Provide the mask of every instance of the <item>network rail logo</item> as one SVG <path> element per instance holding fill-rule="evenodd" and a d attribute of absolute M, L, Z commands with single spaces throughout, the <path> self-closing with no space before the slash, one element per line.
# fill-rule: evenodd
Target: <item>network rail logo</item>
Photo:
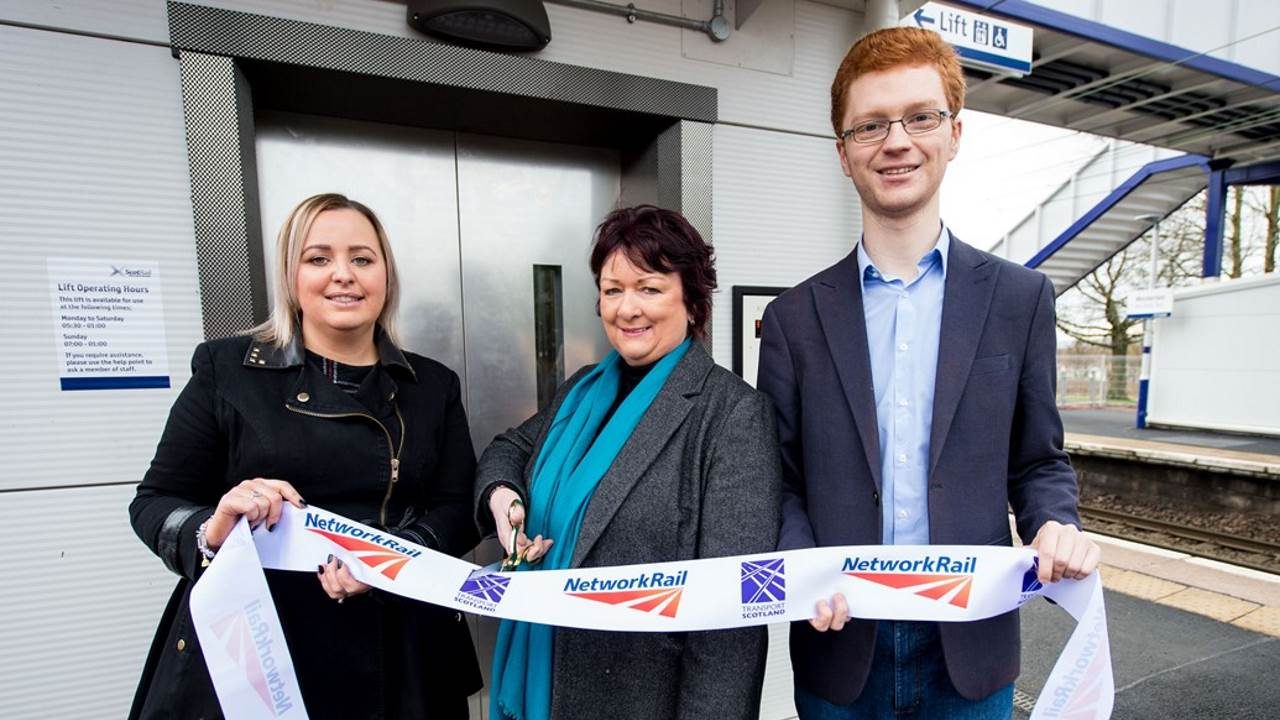
<path fill-rule="evenodd" d="M 510 578 L 478 568 L 471 574 L 461 587 L 455 597 L 456 602 L 490 613 L 496 611 L 498 605 L 502 600 L 509 585 Z"/>
<path fill-rule="evenodd" d="M 783 558 L 774 558 L 758 561 L 745 561 L 741 563 L 740 589 L 742 606 L 741 610 L 743 619 L 771 617 L 785 615 L 786 607 L 785 567 Z"/>
<path fill-rule="evenodd" d="M 286 688 L 285 679 L 278 670 L 273 645 L 276 639 L 270 625 L 266 622 L 261 613 L 261 601 L 255 600 L 215 622 L 212 627 L 215 636 L 223 646 L 227 654 L 237 667 L 244 672 L 246 679 L 272 716 L 279 716 L 291 709 L 293 700 Z"/>
<path fill-rule="evenodd" d="M 567 579 L 563 591 L 566 595 L 618 606 L 671 618 L 676 617 L 688 575 L 688 570 L 675 573 L 654 572 L 630 577 L 605 579 L 596 577 Z"/>
<path fill-rule="evenodd" d="M 324 537 L 348 550 L 361 561 L 390 579 L 395 580 L 401 570 L 411 559 L 421 556 L 422 551 L 403 544 L 398 538 L 388 536 L 333 518 L 324 518 L 314 513 L 307 513 L 304 526 L 309 531 Z"/>
<path fill-rule="evenodd" d="M 846 558 L 842 570 L 845 575 L 896 589 L 908 591 L 914 594 L 961 608 L 967 608 L 976 567 L 976 557 L 954 559 L 947 556 L 926 556 L 918 559 Z"/>
<path fill-rule="evenodd" d="M 1050 683 L 1043 691 L 1037 709 L 1043 708 L 1042 716 L 1046 718 L 1064 718 L 1071 720 L 1104 716 L 1111 708 L 1113 689 L 1107 682 L 1110 659 L 1104 610 L 1099 605 L 1086 621 L 1091 624 L 1082 644 L 1075 648 L 1075 656 L 1067 666 L 1067 671 L 1061 676 L 1050 678 Z"/>

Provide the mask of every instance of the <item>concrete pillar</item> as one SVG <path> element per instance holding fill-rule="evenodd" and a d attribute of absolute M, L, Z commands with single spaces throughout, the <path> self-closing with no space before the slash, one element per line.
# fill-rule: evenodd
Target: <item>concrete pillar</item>
<path fill-rule="evenodd" d="M 865 30 L 867 33 L 877 30 L 897 26 L 900 19 L 898 0 L 867 0 L 865 8 Z"/>

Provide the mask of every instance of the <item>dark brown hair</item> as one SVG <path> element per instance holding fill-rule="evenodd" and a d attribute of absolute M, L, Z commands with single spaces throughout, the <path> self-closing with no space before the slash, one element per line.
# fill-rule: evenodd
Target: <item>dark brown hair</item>
<path fill-rule="evenodd" d="M 647 271 L 662 273 L 676 272 L 680 277 L 684 302 L 691 321 L 691 334 L 696 338 L 704 338 L 712 307 L 711 295 L 718 285 L 714 261 L 714 249 L 680 213 L 649 205 L 616 209 L 606 217 L 597 228 L 590 258 L 590 266 L 598 288 L 603 264 L 616 251 L 622 251 L 632 264 Z"/>

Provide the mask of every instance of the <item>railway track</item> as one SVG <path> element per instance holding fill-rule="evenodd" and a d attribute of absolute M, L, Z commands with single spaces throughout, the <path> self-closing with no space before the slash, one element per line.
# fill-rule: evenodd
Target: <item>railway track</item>
<path fill-rule="evenodd" d="M 1139 516 L 1128 513 L 1080 504 L 1079 509 L 1084 517 L 1137 529 L 1161 533 L 1180 539 L 1181 543 L 1170 542 L 1164 543 L 1148 538 L 1143 538 L 1142 542 L 1196 555 L 1220 560 L 1274 574 L 1280 561 L 1280 544 L 1246 538 L 1197 527 Z M 1209 544 L 1238 552 L 1227 557 L 1187 546 L 1187 542 Z M 1103 527 L 1090 527 L 1088 530 L 1118 537 L 1126 536 Z M 1256 562 L 1246 558 L 1238 558 L 1240 552 L 1261 556 Z"/>

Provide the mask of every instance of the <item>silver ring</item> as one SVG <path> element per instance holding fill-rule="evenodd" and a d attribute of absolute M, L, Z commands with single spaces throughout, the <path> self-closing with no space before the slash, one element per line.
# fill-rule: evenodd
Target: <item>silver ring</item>
<path fill-rule="evenodd" d="M 342 604 L 346 598 L 345 594 L 344 596 L 337 598 L 337 602 L 338 604 Z"/>

